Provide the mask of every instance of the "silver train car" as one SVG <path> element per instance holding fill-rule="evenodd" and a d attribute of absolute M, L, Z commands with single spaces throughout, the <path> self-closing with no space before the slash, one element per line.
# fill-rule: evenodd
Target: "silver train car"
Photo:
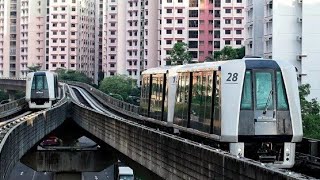
<path fill-rule="evenodd" d="M 57 74 L 50 72 L 32 72 L 27 74 L 26 85 L 26 94 L 25 98 L 28 103 L 30 109 L 42 109 L 51 107 L 55 101 L 59 100 L 59 94 L 58 81 Z"/>
<path fill-rule="evenodd" d="M 181 131 L 191 131 L 220 143 L 227 143 L 229 152 L 238 156 L 243 156 L 284 168 L 289 168 L 293 166 L 295 161 L 295 143 L 302 140 L 303 132 L 296 72 L 294 66 L 282 61 L 255 59 L 244 59 L 221 62 L 211 62 L 183 65 L 172 67 L 155 68 L 147 70 L 142 73 L 142 79 L 140 109 L 142 115 L 166 122 L 170 126 Z"/>

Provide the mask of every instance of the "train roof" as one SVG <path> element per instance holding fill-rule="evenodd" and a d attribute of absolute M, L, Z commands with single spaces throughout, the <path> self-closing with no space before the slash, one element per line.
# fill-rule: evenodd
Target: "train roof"
<path fill-rule="evenodd" d="M 272 60 L 274 63 L 275 61 L 278 65 L 278 61 L 270 59 L 264 59 L 256 57 L 245 57 L 247 58 L 223 61 L 207 62 L 191 64 L 182 65 L 174 66 L 168 66 L 153 68 L 143 71 L 142 75 L 143 74 L 164 74 L 168 72 L 169 70 L 173 72 L 186 72 L 203 71 L 218 70 L 220 66 L 226 63 L 232 63 L 232 61 L 241 61 L 245 63 L 245 62 L 253 60 L 257 61 L 269 61 L 270 64 Z M 256 64 L 257 64 L 257 62 L 253 63 Z"/>
<path fill-rule="evenodd" d="M 165 67 L 161 67 L 151 68 L 146 70 L 141 73 L 144 74 L 163 74 L 167 73 L 169 69 L 172 69 L 179 66 L 164 66 Z M 180 66 L 182 65 L 178 65 Z"/>

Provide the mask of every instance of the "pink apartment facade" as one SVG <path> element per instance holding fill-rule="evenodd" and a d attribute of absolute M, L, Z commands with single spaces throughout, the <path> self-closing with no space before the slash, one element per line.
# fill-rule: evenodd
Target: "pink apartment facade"
<path fill-rule="evenodd" d="M 173 46 L 177 42 L 185 42 L 188 46 L 190 52 L 195 62 L 202 62 L 215 51 L 220 50 L 225 46 L 231 46 L 237 48 L 242 46 L 244 42 L 244 33 L 245 15 L 244 8 L 245 4 L 244 0 L 164 0 L 160 1 L 138 0 L 131 0 L 123 1 L 109 0 L 104 4 L 103 35 L 103 68 L 105 76 L 111 76 L 117 74 L 124 74 L 140 81 L 140 75 L 143 70 L 154 67 L 166 65 L 166 60 Z"/>
<path fill-rule="evenodd" d="M 25 77 L 29 70 L 28 67 L 33 66 L 40 66 L 42 70 L 54 71 L 59 68 L 78 70 L 97 81 L 97 76 L 98 70 L 96 66 L 99 55 L 99 48 L 95 48 L 96 41 L 99 41 L 99 31 L 95 30 L 95 20 L 96 14 L 95 10 L 96 0 L 8 0 L 0 0 L 0 76 L 7 77 Z M 103 3 L 99 0 L 98 3 Z"/>

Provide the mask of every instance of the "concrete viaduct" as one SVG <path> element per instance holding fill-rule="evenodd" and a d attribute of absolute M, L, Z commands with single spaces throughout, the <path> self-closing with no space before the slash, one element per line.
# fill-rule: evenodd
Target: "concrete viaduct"
<path fill-rule="evenodd" d="M 302 178 L 301 175 L 270 167 L 267 167 L 260 163 L 243 158 L 239 158 L 211 147 L 199 144 L 149 127 L 123 118 L 115 117 L 100 113 L 71 101 L 67 97 L 53 107 L 16 120 L 4 126 L 0 126 L 0 180 L 6 180 L 12 169 L 22 156 L 31 148 L 52 131 L 62 124 L 67 117 L 72 118 L 74 122 L 100 140 L 114 148 L 124 155 L 148 169 L 163 178 L 171 180 L 176 179 L 297 179 Z M 124 103 L 111 101 L 110 97 L 87 85 L 79 83 L 70 83 L 86 89 L 94 96 L 98 97 L 112 109 L 118 108 L 129 116 L 138 116 L 137 111 L 137 107 Z M 22 80 L 4 80 L 0 79 L 0 88 L 9 87 L 13 90 L 23 89 Z M 18 85 L 14 89 L 16 81 Z"/>

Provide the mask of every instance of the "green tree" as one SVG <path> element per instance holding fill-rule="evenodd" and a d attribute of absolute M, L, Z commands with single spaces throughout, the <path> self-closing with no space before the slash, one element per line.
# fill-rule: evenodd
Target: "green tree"
<path fill-rule="evenodd" d="M 7 100 L 9 98 L 8 94 L 1 90 L 0 91 L 0 102 L 4 100 Z"/>
<path fill-rule="evenodd" d="M 41 67 L 40 65 L 31 65 L 33 66 L 28 66 L 29 71 L 31 72 L 35 72 L 40 71 Z"/>
<path fill-rule="evenodd" d="M 314 138 L 319 139 L 320 137 L 320 125 L 319 121 L 320 117 L 319 111 L 320 113 L 320 106 L 317 100 L 312 98 L 309 102 L 306 98 L 310 93 L 310 87 L 312 87 L 308 84 L 304 84 L 299 87 L 299 92 L 301 107 L 301 112 L 303 121 L 304 135 L 306 137 Z"/>
<path fill-rule="evenodd" d="M 58 77 L 60 80 L 73 81 L 84 82 L 82 83 L 92 84 L 92 79 L 88 77 L 83 73 L 78 71 L 62 69 L 57 69 L 56 72 L 58 73 Z"/>
<path fill-rule="evenodd" d="M 225 46 L 221 51 L 214 51 L 214 54 L 207 57 L 206 57 L 205 61 L 207 62 L 218 61 L 228 60 L 235 59 L 242 59 L 245 55 L 245 49 L 244 47 L 238 48 L 233 48 L 229 46 Z"/>
<path fill-rule="evenodd" d="M 100 85 L 99 89 L 105 93 L 110 95 L 118 99 L 122 100 L 122 99 L 127 102 L 133 103 L 135 102 L 134 100 L 140 97 L 140 91 L 137 85 L 137 84 L 136 80 L 124 75 L 117 75 L 113 76 L 107 77 L 100 83 Z"/>
<path fill-rule="evenodd" d="M 170 55 L 167 59 L 167 64 L 174 65 L 181 65 L 185 63 L 185 62 L 188 63 L 191 61 L 192 57 L 188 51 L 188 47 L 186 43 L 180 42 L 178 42 L 174 44 L 173 48 L 170 53 Z"/>

